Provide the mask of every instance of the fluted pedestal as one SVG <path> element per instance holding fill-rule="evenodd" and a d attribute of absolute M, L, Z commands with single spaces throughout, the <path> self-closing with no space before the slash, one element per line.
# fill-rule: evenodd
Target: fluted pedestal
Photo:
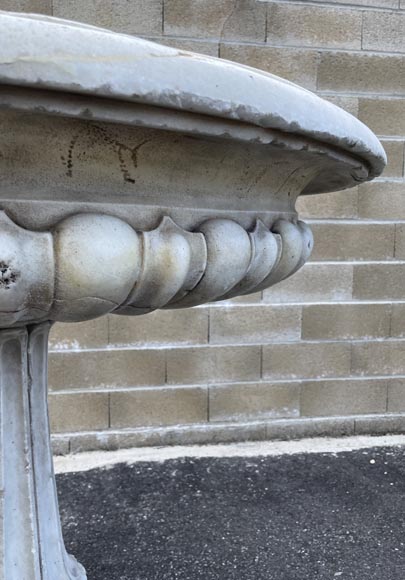
<path fill-rule="evenodd" d="M 84 569 L 66 552 L 62 536 L 52 459 L 47 406 L 47 353 L 49 322 L 37 326 L 0 330 L 0 388 L 1 492 L 0 516 L 2 521 L 0 551 L 0 579 L 5 580 L 84 580 L 86 576 Z"/>

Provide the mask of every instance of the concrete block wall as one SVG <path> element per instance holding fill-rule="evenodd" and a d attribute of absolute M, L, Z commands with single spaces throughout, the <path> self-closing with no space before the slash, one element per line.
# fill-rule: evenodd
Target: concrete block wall
<path fill-rule="evenodd" d="M 404 168 L 405 118 L 405 0 L 315 0 L 309 1 L 203 0 L 0 0 L 0 8 L 44 13 L 87 22 L 258 67 L 298 83 L 341 106 L 370 126 L 382 139 L 390 160 L 386 172 L 378 181 L 344 192 L 299 199 L 300 214 L 312 225 L 316 243 L 311 261 L 295 277 L 263 293 L 184 311 L 165 311 L 138 318 L 109 317 L 77 325 L 56 325 L 52 333 L 50 362 L 51 420 L 58 452 L 136 445 L 298 437 L 308 435 L 399 432 L 405 430 L 405 191 Z"/>

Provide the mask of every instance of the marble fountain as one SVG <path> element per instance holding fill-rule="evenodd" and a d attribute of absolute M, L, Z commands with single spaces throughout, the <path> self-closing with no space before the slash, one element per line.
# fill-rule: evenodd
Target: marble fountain
<path fill-rule="evenodd" d="M 85 580 L 85 569 L 65 550 L 61 530 L 50 446 L 47 404 L 47 350 L 49 326 L 55 321 L 83 321 L 112 312 L 118 315 L 140 315 L 162 308 L 183 308 L 254 292 L 274 284 L 295 273 L 309 257 L 313 242 L 309 227 L 299 220 L 295 208 L 297 196 L 341 190 L 378 176 L 385 166 L 385 154 L 377 138 L 363 124 L 349 114 L 309 92 L 282 79 L 248 67 L 163 46 L 90 26 L 46 17 L 0 12 L 0 341 L 0 519 L 0 578 L 4 580 Z"/>

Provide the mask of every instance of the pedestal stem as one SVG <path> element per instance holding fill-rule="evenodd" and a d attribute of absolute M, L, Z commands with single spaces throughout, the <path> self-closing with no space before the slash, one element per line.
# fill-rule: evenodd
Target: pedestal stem
<path fill-rule="evenodd" d="M 47 359 L 49 322 L 32 327 L 0 330 L 0 442 L 1 446 L 0 463 L 0 580 L 86 580 L 85 570 L 65 550 L 61 529 L 50 441 L 47 399 Z"/>

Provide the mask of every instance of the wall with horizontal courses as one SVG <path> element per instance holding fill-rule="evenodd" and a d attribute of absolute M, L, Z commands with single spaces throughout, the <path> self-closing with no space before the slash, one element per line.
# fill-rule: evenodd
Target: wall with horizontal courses
<path fill-rule="evenodd" d="M 0 8 L 42 12 L 65 18 L 77 19 L 180 47 L 256 66 L 296 82 L 351 111 L 381 136 L 389 158 L 389 166 L 381 179 L 343 193 L 304 198 L 298 203 L 301 213 L 313 227 L 316 243 L 311 262 L 286 283 L 256 295 L 186 311 L 160 312 L 134 319 L 112 316 L 79 325 L 56 325 L 52 333 L 50 362 L 51 414 L 56 449 L 60 452 L 149 444 L 224 441 L 312 435 L 405 431 L 405 193 L 404 170 L 405 110 L 405 0 L 255 1 L 251 0 L 0 0 Z"/>

